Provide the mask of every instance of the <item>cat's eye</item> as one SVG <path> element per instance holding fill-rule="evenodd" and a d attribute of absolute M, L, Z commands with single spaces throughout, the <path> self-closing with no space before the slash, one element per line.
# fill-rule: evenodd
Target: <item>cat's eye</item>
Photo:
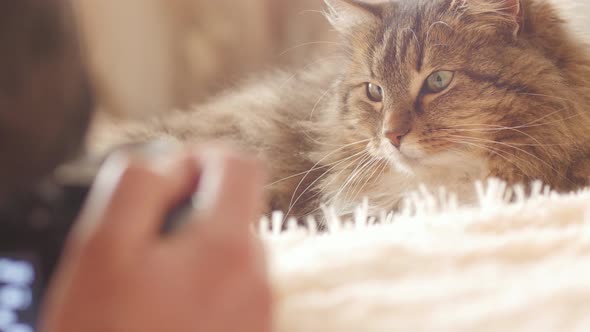
<path fill-rule="evenodd" d="M 437 71 L 432 74 L 428 77 L 426 81 L 425 88 L 429 93 L 438 93 L 443 91 L 449 87 L 453 80 L 454 76 L 454 72 L 450 71 Z"/>
<path fill-rule="evenodd" d="M 366 90 L 367 96 L 372 102 L 379 103 L 383 101 L 383 88 L 378 85 L 370 83 L 367 83 Z"/>

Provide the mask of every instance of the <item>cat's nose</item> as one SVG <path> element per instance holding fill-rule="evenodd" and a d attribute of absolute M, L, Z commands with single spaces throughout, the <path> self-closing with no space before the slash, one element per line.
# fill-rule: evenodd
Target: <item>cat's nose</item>
<path fill-rule="evenodd" d="M 384 133 L 386 138 L 388 138 L 392 144 L 394 146 L 398 149 L 402 148 L 401 147 L 402 141 L 404 137 L 408 134 L 410 130 L 406 128 L 398 128 L 400 129 L 393 130 L 389 130 Z"/>

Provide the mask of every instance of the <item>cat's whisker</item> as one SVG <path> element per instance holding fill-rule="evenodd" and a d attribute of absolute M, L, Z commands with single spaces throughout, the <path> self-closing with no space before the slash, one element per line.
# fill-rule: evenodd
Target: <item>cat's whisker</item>
<path fill-rule="evenodd" d="M 467 127 L 465 126 L 472 127 L 491 127 L 503 129 L 518 129 L 527 128 L 531 125 L 533 125 L 545 119 L 554 115 L 562 112 L 568 108 L 563 107 L 547 114 L 543 115 L 543 116 L 525 124 L 512 127 L 502 126 L 503 125 L 489 124 L 461 124 L 453 126 L 447 126 L 450 128 Z"/>
<path fill-rule="evenodd" d="M 330 186 L 331 184 L 335 182 L 344 171 L 348 170 L 348 166 L 349 167 L 355 163 L 357 163 L 362 159 L 364 155 L 363 155 L 350 162 L 334 175 L 331 180 L 326 183 L 322 183 L 322 186 L 318 192 L 311 196 L 311 198 L 314 198 L 320 195 L 327 195 L 326 188 Z M 317 208 L 309 212 L 309 214 L 312 214 L 322 209 L 320 208 L 322 207 L 317 207 Z"/>
<path fill-rule="evenodd" d="M 568 177 L 564 175 L 556 169 L 554 165 L 544 160 L 532 153 L 523 149 L 517 147 L 512 144 L 504 142 L 495 141 L 487 139 L 482 138 L 472 137 L 457 135 L 448 135 L 461 140 L 462 143 L 468 143 L 464 140 L 466 140 L 472 143 L 477 142 L 485 143 L 487 148 L 493 149 L 497 152 L 500 151 L 509 154 L 511 157 L 516 158 L 522 163 L 535 168 L 539 172 L 543 173 L 544 171 L 540 166 L 518 156 L 516 153 L 504 150 L 496 149 L 486 144 L 492 144 L 504 146 L 515 150 L 525 154 L 530 157 L 538 161 L 542 164 L 548 167 L 553 173 L 555 175 L 563 179 L 568 182 L 573 183 Z M 516 166 L 513 162 L 512 164 Z"/>
<path fill-rule="evenodd" d="M 512 131 L 523 135 L 524 136 L 529 138 L 535 142 L 540 146 L 544 145 L 535 137 L 530 134 L 527 133 L 518 129 L 516 129 L 505 127 L 506 128 L 492 130 L 492 132 L 497 132 L 506 130 L 508 131 Z M 477 133 L 486 132 L 486 130 L 474 129 L 463 130 L 461 129 L 457 129 L 447 130 L 443 129 L 440 131 L 449 131 L 453 133 L 462 132 L 475 132 Z M 487 130 L 488 132 L 491 130 Z"/>
<path fill-rule="evenodd" d="M 289 204 L 290 208 L 291 209 L 293 205 L 293 201 L 295 198 L 296 193 L 299 188 L 311 172 L 315 171 L 320 164 L 325 160 L 334 154 L 342 150 L 354 145 L 361 144 L 367 142 L 368 142 L 372 139 L 365 139 L 367 140 L 363 140 L 347 144 L 339 148 L 332 151 L 322 158 L 314 165 L 313 165 L 311 169 L 306 172 L 305 171 L 305 176 L 301 179 L 299 183 L 295 189 L 293 193 L 293 195 Z"/>
<path fill-rule="evenodd" d="M 332 41 L 316 41 L 312 42 L 308 42 L 297 45 L 289 48 L 279 54 L 279 57 L 283 56 L 290 52 L 300 48 L 303 47 L 317 45 L 333 45 L 345 48 L 345 47 L 346 46 L 341 43 Z"/>
<path fill-rule="evenodd" d="M 323 161 L 327 159 L 334 154 L 346 148 L 357 144 L 361 144 L 370 141 L 370 139 L 366 140 L 359 141 L 352 143 L 348 144 L 341 147 L 332 151 L 322 158 L 307 171 L 302 173 L 306 175 L 300 180 L 300 181 L 298 185 L 295 189 L 293 195 L 291 199 L 290 206 L 292 204 L 295 194 L 301 185 L 310 173 L 318 169 L 318 165 L 320 165 Z M 361 149 L 364 150 L 364 148 Z M 303 174 L 298 174 L 301 175 Z"/>
<path fill-rule="evenodd" d="M 387 167 L 387 163 L 382 161 L 383 160 L 375 160 L 371 166 L 370 165 L 369 169 L 371 168 L 374 170 L 368 176 L 362 185 L 357 190 L 353 192 L 351 197 L 353 199 L 361 194 L 365 188 L 371 181 L 372 178 L 373 180 L 372 184 L 374 184 L 377 178 L 379 177 L 375 177 L 375 175 L 379 170 L 383 171 L 384 167 Z"/>
<path fill-rule="evenodd" d="M 401 33 L 408 31 L 410 31 L 413 35 L 413 37 L 416 43 L 416 46 L 421 50 L 422 47 L 418 37 L 416 33 L 412 28 L 408 26 L 408 27 L 401 29 Z"/>
<path fill-rule="evenodd" d="M 320 63 L 331 60 L 337 58 L 344 58 L 344 56 L 340 55 L 333 55 L 331 56 L 323 57 L 312 62 L 304 67 L 303 70 L 307 70 L 312 67 Z M 293 74 L 288 78 L 280 85 L 278 91 L 282 90 L 287 84 L 299 75 L 297 72 Z"/>
<path fill-rule="evenodd" d="M 532 96 L 549 98 L 563 101 L 570 102 L 572 102 L 571 101 L 565 98 L 552 95 L 543 94 L 537 93 L 530 93 L 520 92 L 522 93 L 517 93 L 518 95 L 527 96 Z"/>
<path fill-rule="evenodd" d="M 320 97 L 316 103 L 314 105 L 310 114 L 309 118 L 310 122 L 313 118 L 313 115 L 319 105 L 323 100 L 329 93 L 334 87 L 335 86 L 331 86 L 326 89 L 326 90 Z"/>
<path fill-rule="evenodd" d="M 328 174 L 341 164 L 349 160 L 354 158 L 347 166 L 351 165 L 355 163 L 359 160 L 364 157 L 367 152 L 364 150 L 360 152 L 341 160 L 332 167 L 316 178 L 313 182 L 309 184 L 295 200 L 291 202 L 288 210 L 285 217 L 288 217 L 292 210 L 296 205 L 301 198 L 317 183 L 326 175 Z M 296 189 L 293 195 L 297 194 L 297 189 Z M 312 196 L 312 198 L 314 197 L 316 196 Z"/>
<path fill-rule="evenodd" d="M 447 126 L 440 130 L 460 130 L 464 131 L 485 132 L 497 132 L 507 130 L 515 131 L 523 134 L 524 135 L 529 135 L 525 132 L 518 130 L 528 125 L 523 125 L 514 127 L 510 127 L 506 126 L 490 124 L 459 124 L 461 125 Z M 463 129 L 466 127 L 471 129 Z"/>
<path fill-rule="evenodd" d="M 372 184 L 375 184 L 379 178 L 380 179 L 383 175 L 384 173 L 388 168 L 389 164 L 386 162 L 382 162 L 382 165 L 381 170 L 378 175 L 374 178 L 374 180 Z"/>
<path fill-rule="evenodd" d="M 537 127 L 544 126 L 571 119 L 576 117 L 580 115 L 581 114 L 576 114 L 572 116 L 553 120 L 549 122 L 539 123 L 539 122 L 544 120 L 554 115 L 562 112 L 568 109 L 564 107 L 555 111 L 545 115 L 527 124 L 521 125 L 514 128 L 520 129 L 524 129 Z"/>
<path fill-rule="evenodd" d="M 499 125 L 487 124 L 463 124 L 452 126 L 447 126 L 448 129 L 451 129 L 465 127 L 483 127 L 486 129 L 472 129 L 475 131 L 492 131 L 513 130 L 533 128 L 553 124 L 555 123 L 573 119 L 579 116 L 581 116 L 584 114 L 578 113 L 568 117 L 557 119 L 547 122 L 541 123 L 537 123 L 547 118 L 559 113 L 567 109 L 568 108 L 562 108 L 555 111 L 545 115 L 533 121 L 526 124 L 521 125 L 512 127 L 508 127 Z M 526 133 L 519 131 L 521 133 L 526 135 Z"/>
<path fill-rule="evenodd" d="M 515 147 L 508 143 L 500 142 L 484 139 L 469 137 L 456 136 L 457 138 L 470 140 L 471 142 L 476 141 L 484 143 L 502 145 L 513 149 L 523 153 L 537 160 L 543 164 L 548 167 L 558 176 L 563 177 L 558 170 L 555 169 L 555 166 L 540 158 L 532 153 L 520 148 Z M 517 157 L 516 154 L 512 153 L 512 157 Z M 510 151 L 503 151 L 508 153 Z M 540 170 L 539 167 L 536 168 Z M 530 164 L 534 165 L 533 163 Z"/>
<path fill-rule="evenodd" d="M 515 143 L 511 142 L 508 144 L 511 144 L 515 146 L 530 147 L 539 147 L 543 148 L 546 147 L 563 146 L 567 146 L 567 144 L 563 143 L 543 143 L 539 142 L 538 144 L 528 143 Z M 458 134 L 464 132 L 478 132 L 480 131 L 474 130 L 458 130 L 452 129 L 454 130 L 449 130 L 441 129 L 441 131 L 447 131 L 451 133 Z M 464 138 L 477 138 L 479 137 L 466 136 L 458 135 Z"/>
<path fill-rule="evenodd" d="M 289 176 L 278 180 L 274 182 L 270 183 L 265 186 L 267 188 L 280 183 L 299 176 L 304 175 L 309 172 L 311 171 L 307 170 L 302 172 L 295 174 Z M 328 168 L 336 164 L 340 163 L 340 160 L 335 162 L 324 165 L 319 166 L 312 170 L 322 170 L 320 169 Z M 363 151 L 364 148 L 359 149 Z"/>
<path fill-rule="evenodd" d="M 531 157 L 543 163 L 547 166 L 553 168 L 553 166 L 532 153 L 521 148 L 517 147 L 512 144 L 504 142 L 501 142 L 483 138 L 471 137 L 467 136 L 455 135 L 449 135 L 449 136 L 460 139 L 466 139 L 472 141 L 476 141 L 484 143 L 502 145 L 500 146 L 505 146 L 526 154 Z"/>
<path fill-rule="evenodd" d="M 530 128 L 544 126 L 561 122 L 577 118 L 578 117 L 580 117 L 586 115 L 581 113 L 577 113 L 570 116 L 563 118 L 553 120 L 553 121 L 541 123 L 542 124 L 537 124 L 525 127 L 523 128 Z M 538 120 L 542 120 L 542 118 Z"/>
<path fill-rule="evenodd" d="M 435 27 L 439 25 L 442 25 L 448 28 L 452 31 L 455 31 L 449 24 L 443 21 L 439 21 L 432 23 L 429 27 L 426 33 L 426 42 L 428 42 L 430 37 L 431 30 Z"/>
<path fill-rule="evenodd" d="M 306 10 L 303 10 L 298 13 L 298 15 L 303 16 L 301 15 L 312 14 L 321 14 L 319 15 L 324 16 L 325 14 L 325 12 L 321 10 L 315 10 L 310 9 Z"/>
<path fill-rule="evenodd" d="M 302 132 L 305 136 L 307 138 L 314 144 L 318 146 L 337 147 L 341 145 L 328 143 L 318 141 L 317 139 L 311 136 L 310 135 L 310 131 L 304 130 L 302 130 Z M 318 129 L 311 129 L 312 132 Z"/>
<path fill-rule="evenodd" d="M 519 95 L 530 96 L 535 96 L 547 98 L 562 101 L 574 106 L 579 109 L 586 109 L 585 105 L 584 105 L 579 102 L 570 99 L 557 96 L 543 94 L 535 93 L 519 93 Z M 557 111 L 553 113 L 551 113 L 551 115 L 561 111 L 570 109 L 571 108 L 564 105 L 562 108 Z M 586 114 L 579 113 L 574 116 L 581 116 L 586 115 Z M 543 117 L 532 122 L 537 122 L 544 118 L 545 117 Z"/>
<path fill-rule="evenodd" d="M 357 166 L 351 173 L 347 178 L 336 194 L 329 200 L 328 205 L 333 203 L 343 192 L 358 175 L 361 170 L 366 166 L 366 164 L 371 162 L 373 157 L 371 155 L 367 154 L 365 158 L 363 158 L 361 162 L 359 162 Z"/>
<path fill-rule="evenodd" d="M 355 168 L 353 170 L 347 177 L 343 185 L 342 187 L 341 185 L 342 190 L 343 190 L 348 186 L 349 182 L 353 180 L 356 175 L 364 166 L 365 168 L 365 163 L 369 162 L 372 158 L 367 152 L 364 157 L 361 161 L 357 163 Z"/>
<path fill-rule="evenodd" d="M 503 153 L 507 153 L 506 151 L 502 151 L 489 147 L 479 144 L 471 142 L 468 142 L 460 140 L 444 139 L 445 140 L 452 143 L 465 145 L 473 147 L 478 148 L 496 155 L 515 167 L 519 170 L 524 174 L 526 174 L 526 171 L 519 165 L 509 158 L 504 155 Z"/>
<path fill-rule="evenodd" d="M 370 139 L 366 139 L 368 140 L 364 140 L 347 144 L 337 149 L 336 149 L 329 153 L 321 159 L 314 165 L 313 165 L 311 169 L 306 172 L 305 176 L 301 179 L 299 183 L 295 189 L 289 205 L 292 206 L 296 193 L 299 188 L 304 181 L 316 168 L 319 165 L 325 160 L 334 154 L 348 147 L 370 141 Z"/>
<path fill-rule="evenodd" d="M 448 128 L 444 128 L 438 129 L 444 131 L 449 131 L 451 130 L 467 132 L 467 131 L 478 132 L 497 132 L 507 130 L 516 132 L 521 134 L 531 139 L 540 145 L 544 145 L 538 139 L 530 134 L 525 132 L 519 129 L 525 129 L 539 126 L 544 125 L 553 124 L 551 123 L 547 123 L 536 125 L 532 125 L 537 122 L 557 113 L 561 112 L 564 109 L 561 109 L 544 116 L 534 121 L 524 125 L 513 127 L 508 127 L 499 125 L 487 124 L 466 124 L 454 126 L 448 126 Z M 489 128 L 461 129 L 456 129 L 454 128 L 467 127 L 487 127 Z"/>
<path fill-rule="evenodd" d="M 334 147 L 338 147 L 342 146 L 340 144 L 336 144 L 323 142 L 318 141 L 318 139 L 311 136 L 310 137 L 310 133 L 315 134 L 313 133 L 317 134 L 318 130 L 318 128 L 314 127 L 307 130 L 303 129 L 302 128 L 302 132 L 305 136 L 307 138 L 314 144 L 318 146 Z"/>
<path fill-rule="evenodd" d="M 521 151 L 524 151 L 517 147 L 535 147 L 544 148 L 550 146 L 562 146 L 562 144 L 549 144 L 541 143 L 537 144 L 527 143 L 520 143 L 507 141 L 495 140 L 479 137 L 459 135 L 456 131 L 455 133 L 450 133 L 446 135 L 448 136 L 462 139 L 466 139 L 480 141 L 487 143 L 494 144 L 498 144 L 512 147 Z"/>
<path fill-rule="evenodd" d="M 332 180 L 327 183 L 323 184 L 322 192 L 323 190 L 324 192 L 324 196 L 329 196 L 326 190 L 335 180 L 339 179 L 341 174 L 346 171 L 347 171 L 349 167 L 355 163 L 357 164 L 357 168 L 360 163 L 359 161 L 365 160 L 366 156 L 365 154 L 354 161 L 350 163 L 349 163 L 344 167 L 337 173 L 332 177 Z M 327 204 L 331 203 L 331 199 L 329 199 Z M 348 175 L 345 180 L 345 182 L 348 178 Z"/>
<path fill-rule="evenodd" d="M 348 190 L 344 194 L 344 201 L 348 201 L 350 196 L 350 200 L 354 200 L 355 194 L 355 187 L 362 181 L 377 162 L 378 160 L 371 156 L 362 168 L 360 168 L 356 176 L 357 177 L 350 182 Z"/>

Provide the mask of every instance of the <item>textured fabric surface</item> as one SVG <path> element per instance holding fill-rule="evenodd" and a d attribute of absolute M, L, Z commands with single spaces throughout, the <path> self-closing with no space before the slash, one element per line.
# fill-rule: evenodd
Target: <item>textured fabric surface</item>
<path fill-rule="evenodd" d="M 443 195 L 417 194 L 402 214 L 387 217 L 383 224 L 371 226 L 360 207 L 356 223 L 346 226 L 334 218 L 329 218 L 330 230 L 327 234 L 319 235 L 295 228 L 283 234 L 264 233 L 269 250 L 273 282 L 277 294 L 276 315 L 279 332 L 416 331 L 561 331 L 590 331 L 590 190 L 568 195 L 553 194 L 539 186 L 531 199 L 518 198 L 515 203 L 506 203 L 507 192 L 500 182 L 492 182 L 487 186 L 480 186 L 478 207 L 457 207 L 450 198 Z"/>

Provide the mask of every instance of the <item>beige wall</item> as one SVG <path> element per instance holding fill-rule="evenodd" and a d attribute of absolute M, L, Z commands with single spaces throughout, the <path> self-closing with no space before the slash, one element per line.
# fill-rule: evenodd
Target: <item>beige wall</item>
<path fill-rule="evenodd" d="M 81 17 L 87 35 L 88 53 L 103 108 L 111 112 L 139 117 L 146 114 L 160 112 L 176 107 L 185 108 L 190 104 L 202 101 L 248 74 L 276 66 L 302 65 L 313 61 L 311 55 L 335 48 L 334 44 L 321 44 L 315 42 L 334 41 L 334 36 L 321 14 L 322 0 L 86 0 L 79 2 Z"/>

